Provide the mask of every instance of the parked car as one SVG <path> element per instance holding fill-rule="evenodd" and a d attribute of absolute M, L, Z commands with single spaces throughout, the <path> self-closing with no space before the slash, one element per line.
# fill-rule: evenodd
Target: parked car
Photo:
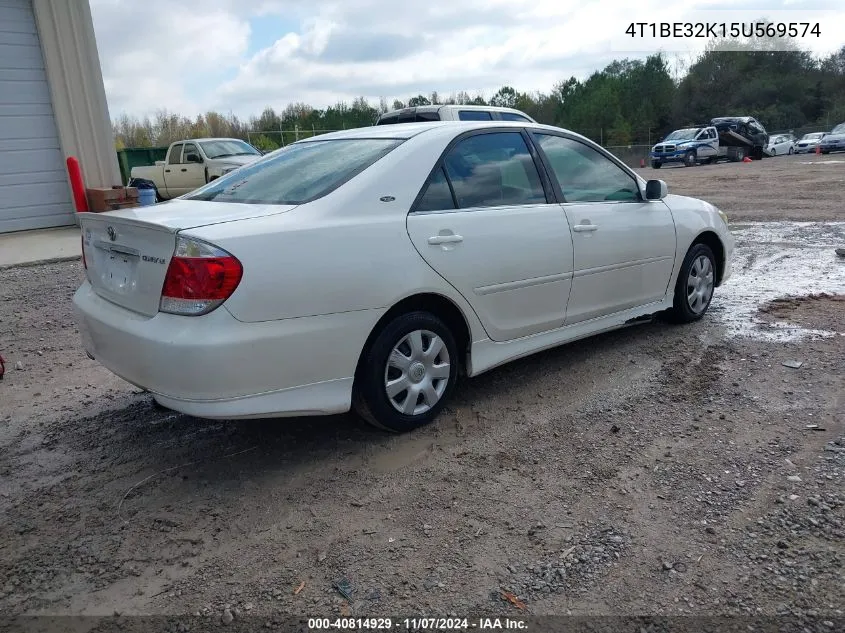
<path fill-rule="evenodd" d="M 501 121 L 534 122 L 534 120 L 525 113 L 515 109 L 502 107 L 469 105 L 432 105 L 405 108 L 384 113 L 377 120 L 376 125 L 382 125 L 402 123 L 439 121 L 487 121 L 494 120 Z"/>
<path fill-rule="evenodd" d="M 771 156 L 784 155 L 790 155 L 794 153 L 795 145 L 795 137 L 791 134 L 782 134 L 771 137 L 768 145 L 766 149 L 766 153 Z"/>
<path fill-rule="evenodd" d="M 448 399 L 460 372 L 472 377 L 515 359 L 597 333 L 624 327 L 665 311 L 678 323 L 698 320 L 706 313 L 715 289 L 729 277 L 734 243 L 723 212 L 705 201 L 669 194 L 663 180 L 644 180 L 612 154 L 578 134 L 551 126 L 500 122 L 430 123 L 349 130 L 306 139 L 280 149 L 169 204 L 80 215 L 85 280 L 73 298 L 86 353 L 131 383 L 149 390 L 160 405 L 195 416 L 225 419 L 333 414 L 354 408 L 371 423 L 392 431 L 407 431 L 433 421 Z"/>
<path fill-rule="evenodd" d="M 157 161 L 154 166 L 141 166 L 132 168 L 130 174 L 132 179 L 142 179 L 152 181 L 156 187 L 157 200 L 168 200 L 185 194 L 241 166 L 254 161 L 262 156 L 262 152 L 251 145 L 239 139 L 223 138 L 202 138 L 171 143 L 165 161 Z"/>
<path fill-rule="evenodd" d="M 805 153 L 812 153 L 816 151 L 816 147 L 820 144 L 821 140 L 825 137 L 826 133 L 822 132 L 817 132 L 815 133 L 809 133 L 804 135 L 796 144 L 794 150 L 796 154 Z"/>
<path fill-rule="evenodd" d="M 842 123 L 833 128 L 833 129 L 830 133 L 825 135 L 820 142 L 820 149 L 821 153 L 826 154 L 839 151 L 845 151 L 845 123 Z"/>

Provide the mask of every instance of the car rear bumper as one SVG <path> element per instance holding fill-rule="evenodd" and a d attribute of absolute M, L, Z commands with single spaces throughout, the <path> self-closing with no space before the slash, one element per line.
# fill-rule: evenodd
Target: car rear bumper
<path fill-rule="evenodd" d="M 330 414 L 346 411 L 350 408 L 352 382 L 361 350 L 371 329 L 381 314 L 381 310 L 369 310 L 256 323 L 245 323 L 237 320 L 223 307 L 201 317 L 186 317 L 161 313 L 148 317 L 131 312 L 101 298 L 86 281 L 74 296 L 76 316 L 86 352 L 115 374 L 135 385 L 149 390 L 162 405 L 195 416 L 213 418 L 240 418 Z"/>

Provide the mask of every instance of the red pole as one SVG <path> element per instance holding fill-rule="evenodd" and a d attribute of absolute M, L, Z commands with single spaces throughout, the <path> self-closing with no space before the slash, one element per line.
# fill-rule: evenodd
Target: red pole
<path fill-rule="evenodd" d="M 78 159 L 70 155 L 66 161 L 67 169 L 73 194 L 74 201 L 77 212 L 89 212 L 87 200 L 86 191 L 82 172 Z"/>

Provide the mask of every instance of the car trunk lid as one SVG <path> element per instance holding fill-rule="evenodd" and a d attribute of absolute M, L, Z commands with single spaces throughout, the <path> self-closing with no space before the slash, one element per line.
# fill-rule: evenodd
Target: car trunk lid
<path fill-rule="evenodd" d="M 293 205 L 257 205 L 177 200 L 172 202 L 146 207 L 136 207 L 103 213 L 81 213 L 82 243 L 89 281 L 97 294 L 111 302 L 138 313 L 153 317 L 158 312 L 162 289 L 170 260 L 174 252 L 177 233 L 182 230 L 282 213 L 291 209 Z"/>

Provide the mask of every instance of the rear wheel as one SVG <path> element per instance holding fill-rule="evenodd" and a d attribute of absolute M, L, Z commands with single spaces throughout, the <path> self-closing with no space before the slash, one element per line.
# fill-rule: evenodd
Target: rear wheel
<path fill-rule="evenodd" d="M 442 320 L 429 312 L 417 311 L 396 317 L 383 328 L 363 355 L 355 380 L 354 406 L 359 415 L 373 425 L 384 430 L 397 433 L 410 431 L 432 422 L 440 412 L 454 388 L 458 372 L 458 353 L 454 336 Z"/>
<path fill-rule="evenodd" d="M 699 319 L 704 316 L 710 304 L 715 286 L 716 261 L 712 251 L 709 246 L 700 243 L 692 246 L 688 252 L 681 267 L 675 289 L 673 305 L 670 311 L 670 316 L 673 321 L 680 323 L 688 323 Z"/>

